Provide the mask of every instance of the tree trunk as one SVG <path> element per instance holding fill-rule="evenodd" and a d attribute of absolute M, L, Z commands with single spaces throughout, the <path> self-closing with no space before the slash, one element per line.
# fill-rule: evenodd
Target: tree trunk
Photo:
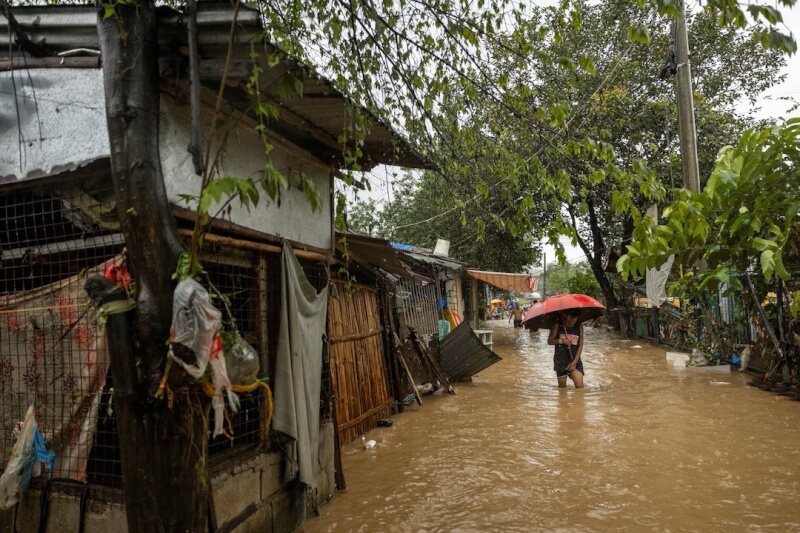
<path fill-rule="evenodd" d="M 605 245 L 603 239 L 603 233 L 596 215 L 593 201 L 589 198 L 587 202 L 590 228 L 593 242 L 593 248 L 589 249 L 588 245 L 579 237 L 578 242 L 586 257 L 590 267 L 599 285 L 605 299 L 606 307 L 609 309 L 617 308 L 619 303 L 612 283 L 603 268 L 602 261 L 602 255 L 605 250 Z M 624 333 L 626 329 L 624 326 L 625 322 L 623 314 L 618 314 L 619 319 L 615 324 L 612 319 L 611 324 L 615 329 Z M 573 225 L 575 221 L 573 217 Z"/>
<path fill-rule="evenodd" d="M 206 456 L 209 400 L 192 385 L 180 367 L 172 366 L 168 402 L 153 399 L 166 362 L 166 341 L 169 336 L 174 282 L 171 277 L 183 246 L 179 239 L 165 190 L 159 156 L 159 98 L 158 47 L 156 9 L 151 1 L 114 4 L 114 15 L 105 19 L 102 8 L 98 16 L 98 32 L 103 61 L 105 97 L 111 159 L 111 173 L 130 266 L 135 280 L 137 308 L 134 312 L 109 317 L 107 333 L 115 391 L 114 398 L 117 415 L 128 529 L 133 532 L 168 531 L 203 531 L 206 526 L 208 503 Z"/>

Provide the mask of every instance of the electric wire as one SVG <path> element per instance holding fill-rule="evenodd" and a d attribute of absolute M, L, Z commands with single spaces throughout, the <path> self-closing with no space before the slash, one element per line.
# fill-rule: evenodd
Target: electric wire
<path fill-rule="evenodd" d="M 617 71 L 635 45 L 636 44 L 632 42 L 628 48 L 618 60 L 616 64 L 590 96 L 579 106 L 566 123 L 556 134 L 564 133 L 570 126 L 573 121 L 577 118 L 579 113 L 604 86 L 615 78 Z M 396 230 L 415 226 L 431 222 L 462 208 L 462 206 L 457 206 L 422 220 L 405 224 L 399 225 L 383 229 L 389 229 L 391 234 Z M 518 164 L 514 171 L 487 188 L 491 191 L 509 179 L 522 169 L 522 164 Z M 523 162 L 524 166 L 528 164 L 544 150 L 545 146 L 542 146 L 532 155 Z M 472 202 L 483 196 L 480 192 L 467 199 L 465 205 Z"/>

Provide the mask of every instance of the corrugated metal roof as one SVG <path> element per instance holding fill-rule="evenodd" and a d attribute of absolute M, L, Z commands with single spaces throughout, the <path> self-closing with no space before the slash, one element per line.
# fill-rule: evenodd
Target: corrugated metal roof
<path fill-rule="evenodd" d="M 302 96 L 282 103 L 280 120 L 270 120 L 270 129 L 324 161 L 346 168 L 339 138 L 353 119 L 348 109 L 356 105 L 312 68 L 301 64 L 294 58 L 287 58 L 275 65 L 269 65 L 270 56 L 281 52 L 271 44 L 259 42 L 260 66 L 263 70 L 260 86 L 266 87 L 289 72 L 295 75 L 303 85 Z M 98 49 L 97 24 L 97 9 L 92 6 L 21 6 L 12 8 L 12 13 L 31 40 L 44 46 L 54 54 L 76 48 Z M 233 10 L 227 2 L 198 2 L 199 50 L 203 83 L 216 91 L 226 55 Z M 367 170 L 378 164 L 389 164 L 417 168 L 430 167 L 430 163 L 421 156 L 400 136 L 378 118 L 361 108 L 373 120 L 362 149 L 364 156 L 360 163 L 362 170 Z M 257 10 L 241 5 L 237 20 L 238 28 L 228 82 L 250 79 L 251 64 L 251 37 L 259 34 L 262 28 Z M 162 6 L 159 10 L 160 23 L 159 41 L 163 57 L 173 57 L 186 43 L 186 18 L 183 14 Z M 232 103 L 247 112 L 252 106 L 244 87 L 229 87 L 225 90 Z M 9 43 L 9 28 L 5 17 L 0 17 L 0 53 L 11 50 L 18 54 L 13 34 Z"/>
<path fill-rule="evenodd" d="M 371 267 L 375 267 L 404 278 L 412 279 L 412 274 L 400 261 L 396 251 L 387 240 L 352 234 L 346 234 L 345 242 L 341 242 L 345 234 L 337 232 L 336 237 L 336 249 L 343 253 L 347 253 L 356 261 Z"/>
<path fill-rule="evenodd" d="M 464 268 L 466 264 L 450 258 L 444 258 L 440 256 L 425 255 L 423 254 L 412 252 L 407 252 L 406 255 L 418 261 L 425 263 L 458 271 Z"/>
<path fill-rule="evenodd" d="M 483 344 L 471 328 L 468 322 L 464 321 L 448 334 L 443 337 L 439 344 L 439 361 L 443 372 L 450 382 L 473 376 L 501 360 L 499 356 Z"/>

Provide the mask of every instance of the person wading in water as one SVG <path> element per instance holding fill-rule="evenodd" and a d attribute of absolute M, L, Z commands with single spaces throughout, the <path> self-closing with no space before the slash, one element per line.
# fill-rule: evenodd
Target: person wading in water
<path fill-rule="evenodd" d="M 576 323 L 580 312 L 576 310 L 569 310 L 564 313 L 559 321 L 551 329 L 547 344 L 555 346 L 554 361 L 554 369 L 557 374 L 559 388 L 565 388 L 567 383 L 567 376 L 572 380 L 576 388 L 584 388 L 584 371 L 581 358 L 583 346 L 583 326 Z"/>
<path fill-rule="evenodd" d="M 509 323 L 513 318 L 513 328 L 522 328 L 522 321 L 524 313 L 523 309 L 517 303 L 512 311 L 511 315 L 509 318 Z"/>

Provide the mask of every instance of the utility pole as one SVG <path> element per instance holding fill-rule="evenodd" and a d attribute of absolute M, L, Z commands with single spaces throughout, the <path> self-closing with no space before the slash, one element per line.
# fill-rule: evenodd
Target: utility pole
<path fill-rule="evenodd" d="M 675 39 L 676 83 L 679 123 L 679 132 L 682 168 L 683 185 L 688 190 L 699 192 L 700 186 L 695 119 L 694 112 L 693 95 L 685 2 L 680 1 L 682 17 L 675 20 Z"/>
<path fill-rule="evenodd" d="M 547 284 L 547 270 L 546 253 L 544 253 L 543 256 L 543 282 L 542 297 L 543 299 L 547 297 L 547 290 L 546 292 Z"/>

